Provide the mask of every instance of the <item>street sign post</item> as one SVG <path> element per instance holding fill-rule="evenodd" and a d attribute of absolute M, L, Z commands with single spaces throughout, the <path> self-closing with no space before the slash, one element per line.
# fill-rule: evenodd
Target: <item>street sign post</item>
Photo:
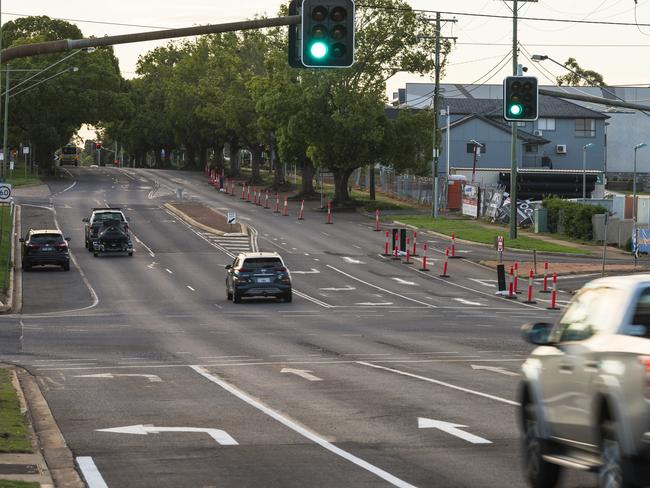
<path fill-rule="evenodd" d="M 11 184 L 5 183 L 1 183 L 0 186 L 0 203 L 6 203 L 10 202 L 12 190 L 12 188 Z"/>
<path fill-rule="evenodd" d="M 230 229 L 232 232 L 232 226 L 237 223 L 236 212 L 234 211 L 228 211 L 227 218 L 227 223 L 230 225 L 231 229 Z"/>

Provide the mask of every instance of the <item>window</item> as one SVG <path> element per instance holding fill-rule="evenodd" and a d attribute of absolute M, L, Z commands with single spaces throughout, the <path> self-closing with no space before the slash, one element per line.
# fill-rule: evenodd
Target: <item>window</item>
<path fill-rule="evenodd" d="M 576 137 L 595 137 L 595 119 L 576 119 Z"/>
<path fill-rule="evenodd" d="M 534 144 L 525 144 L 524 148 L 526 153 L 537 153 L 538 151 L 538 145 Z"/>
<path fill-rule="evenodd" d="M 600 287 L 584 289 L 577 294 L 571 302 L 552 335 L 556 341 L 559 335 L 560 342 L 585 340 L 595 334 L 610 331 L 618 322 L 622 308 L 621 300 L 624 295 L 622 291 L 615 288 Z"/>
<path fill-rule="evenodd" d="M 650 288 L 645 288 L 641 294 L 636 305 L 634 315 L 631 321 L 623 330 L 623 334 L 650 338 Z"/>
<path fill-rule="evenodd" d="M 471 154 L 475 153 L 474 152 L 475 145 L 472 143 L 467 143 L 466 152 Z M 483 154 L 486 152 L 486 146 L 484 143 L 480 149 L 480 153 Z"/>
<path fill-rule="evenodd" d="M 537 122 L 537 128 L 538 130 L 547 131 L 555 131 L 555 119 L 551 118 L 539 118 Z"/>

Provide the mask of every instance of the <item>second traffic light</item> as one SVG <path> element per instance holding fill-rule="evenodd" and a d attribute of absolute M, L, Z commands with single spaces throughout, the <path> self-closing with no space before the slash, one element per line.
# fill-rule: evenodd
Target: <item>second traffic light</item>
<path fill-rule="evenodd" d="M 536 77 L 524 76 L 509 76 L 504 80 L 503 87 L 503 118 L 509 121 L 533 121 L 538 119 L 538 81 Z"/>
<path fill-rule="evenodd" d="M 302 6 L 301 43 L 301 62 L 308 67 L 337 68 L 350 67 L 354 62 L 355 27 L 355 5 L 353 0 L 303 0 Z"/>

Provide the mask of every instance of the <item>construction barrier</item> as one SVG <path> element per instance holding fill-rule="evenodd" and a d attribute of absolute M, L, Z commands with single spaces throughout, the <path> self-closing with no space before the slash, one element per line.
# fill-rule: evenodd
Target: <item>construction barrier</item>
<path fill-rule="evenodd" d="M 518 289 L 518 272 L 519 266 L 517 261 L 515 261 L 514 264 L 514 286 L 513 284 L 515 294 L 520 294 L 519 290 Z"/>
<path fill-rule="evenodd" d="M 383 256 L 390 256 L 389 247 L 390 243 L 389 241 L 390 235 L 390 231 L 387 229 L 386 228 L 385 235 L 385 244 Z"/>
<path fill-rule="evenodd" d="M 545 261 L 544 264 L 543 289 L 539 292 L 544 293 L 548 293 L 552 292 L 548 289 L 548 272 L 549 266 L 548 261 Z"/>
<path fill-rule="evenodd" d="M 406 250 L 405 261 L 403 261 L 403 264 L 411 264 L 414 262 L 411 260 L 410 251 L 410 240 L 407 236 L 406 243 Z"/>
<path fill-rule="evenodd" d="M 560 310 L 556 303 L 557 303 L 557 274 L 553 272 L 552 284 L 551 299 L 551 303 L 549 307 L 547 307 L 547 309 L 552 310 Z"/>
<path fill-rule="evenodd" d="M 298 217 L 298 220 L 304 220 L 304 198 L 301 202 L 301 205 Z"/>
<path fill-rule="evenodd" d="M 514 268 L 512 265 L 510 268 L 509 278 L 508 289 L 508 293 L 505 298 L 510 299 L 515 299 L 517 298 L 515 293 L 514 292 Z"/>
<path fill-rule="evenodd" d="M 400 260 L 399 253 L 399 232 L 394 232 L 393 253 L 391 260 Z M 398 229 L 393 229 L 394 231 Z"/>
<path fill-rule="evenodd" d="M 423 245 L 423 249 L 422 266 L 419 270 L 422 271 L 429 271 L 429 269 L 427 269 L 427 245 L 426 241 Z"/>
<path fill-rule="evenodd" d="M 377 208 L 376 212 L 375 225 L 374 231 L 377 232 L 381 231 L 380 222 L 379 210 Z"/>
<path fill-rule="evenodd" d="M 533 293 L 534 281 L 534 274 L 532 268 L 529 272 L 529 279 L 527 295 L 527 299 L 523 303 L 529 304 L 533 304 L 537 303 L 534 299 Z"/>
<path fill-rule="evenodd" d="M 445 250 L 445 258 L 442 271 L 439 275 L 439 276 L 443 278 L 447 278 L 449 277 L 448 272 L 448 265 L 449 253 L 449 249 L 448 246 Z"/>
<path fill-rule="evenodd" d="M 461 256 L 457 256 L 456 253 L 456 239 L 455 232 L 452 232 L 451 254 L 450 257 L 451 258 L 458 258 Z"/>

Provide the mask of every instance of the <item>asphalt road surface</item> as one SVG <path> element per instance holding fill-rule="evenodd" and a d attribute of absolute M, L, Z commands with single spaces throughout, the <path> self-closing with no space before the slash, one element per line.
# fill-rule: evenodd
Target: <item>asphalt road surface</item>
<path fill-rule="evenodd" d="M 464 259 L 451 261 L 449 279 L 380 256 L 385 236 L 372 231 L 372 223 L 358 214 L 334 214 L 334 225 L 325 225 L 325 214 L 308 211 L 304 221 L 280 215 L 210 189 L 202 175 L 167 171 L 74 168 L 66 181 L 52 185 L 53 196 L 47 201 L 22 199 L 22 228 L 58 225 L 72 240 L 73 267 L 67 272 L 51 269 L 23 273 L 23 313 L 0 318 L 0 350 L 3 359 L 21 364 L 36 376 L 58 424 L 90 487 L 114 487 L 524 487 L 516 401 L 520 366 L 530 349 L 520 338 L 519 328 L 524 321 L 555 320 L 559 313 L 547 310 L 548 302 L 527 305 L 494 297 L 494 272 Z M 187 226 L 163 208 L 162 203 L 174 200 L 176 188 L 183 188 L 185 196 L 223 210 L 233 210 L 255 230 L 249 248 L 280 252 L 293 274 L 294 303 L 263 299 L 237 304 L 226 301 L 224 266 L 242 246 Z M 93 207 L 122 206 L 135 236 L 135 256 L 94 256 L 84 248 L 82 220 Z M 562 481 L 565 487 L 595 486 L 595 476 L 571 473 Z M 437 270 L 446 243 L 429 236 L 430 266 Z M 565 304 L 571 294 L 562 292 L 559 299 Z"/>

